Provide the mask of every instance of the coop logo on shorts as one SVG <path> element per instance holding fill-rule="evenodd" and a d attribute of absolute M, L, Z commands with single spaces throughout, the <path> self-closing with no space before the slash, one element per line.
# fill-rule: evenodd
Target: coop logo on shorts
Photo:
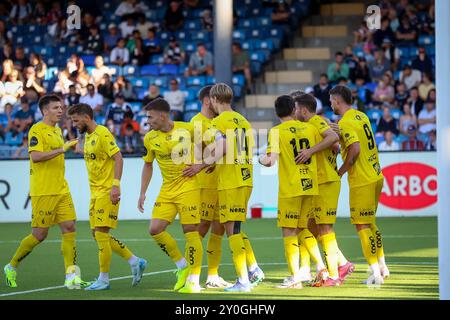
<path fill-rule="evenodd" d="M 423 209 L 436 203 L 437 199 L 437 173 L 436 168 L 425 164 L 412 162 L 403 162 L 394 164 L 383 168 L 383 174 L 385 177 L 382 193 L 380 197 L 380 202 L 384 205 L 393 209 L 412 210 Z"/>

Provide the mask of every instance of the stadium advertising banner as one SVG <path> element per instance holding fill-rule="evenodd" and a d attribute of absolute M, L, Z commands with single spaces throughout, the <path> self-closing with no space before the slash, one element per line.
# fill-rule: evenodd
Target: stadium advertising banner
<path fill-rule="evenodd" d="M 380 160 L 385 180 L 377 215 L 382 216 L 437 216 L 437 190 L 436 153 L 430 152 L 392 152 L 390 153 L 380 153 Z M 0 222 L 29 222 L 31 218 L 31 202 L 29 196 L 29 161 L 0 161 Z M 152 181 L 148 189 L 144 215 L 137 210 L 137 204 L 140 188 L 141 170 L 144 162 L 139 158 L 125 158 L 121 190 L 122 194 L 119 219 L 150 219 L 152 207 L 158 193 L 163 180 L 155 161 Z M 277 214 L 277 200 L 278 184 L 277 167 L 267 168 L 260 166 L 255 157 L 254 176 L 254 187 L 249 203 L 248 216 L 260 216 L 267 218 L 274 218 Z M 87 174 L 84 160 L 80 159 L 66 160 L 66 178 L 69 184 L 77 214 L 78 220 L 88 220 L 89 199 L 90 195 Z M 338 217 L 349 217 L 348 197 L 349 193 L 346 174 L 342 181 L 338 212 Z"/>

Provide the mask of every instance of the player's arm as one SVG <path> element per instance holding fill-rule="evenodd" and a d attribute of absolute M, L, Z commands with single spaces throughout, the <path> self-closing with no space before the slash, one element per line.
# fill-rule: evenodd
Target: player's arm
<path fill-rule="evenodd" d="M 329 148 L 339 141 L 339 138 L 337 134 L 330 128 L 321 134 L 323 138 L 323 140 L 319 143 L 308 149 L 304 149 L 300 150 L 300 151 L 295 160 L 296 160 L 296 164 L 304 163 L 308 161 L 311 157 L 314 154 Z"/>
<path fill-rule="evenodd" d="M 202 141 L 195 141 L 195 138 L 193 142 L 194 146 L 194 164 L 188 165 L 184 168 L 183 172 L 183 176 L 187 177 L 191 177 L 194 176 L 202 170 L 208 166 L 209 165 L 205 163 L 204 164 L 202 155 L 203 153 L 204 145 Z"/>
<path fill-rule="evenodd" d="M 227 145 L 226 136 L 220 132 L 219 131 L 216 135 L 215 141 L 206 147 L 208 156 L 205 157 L 205 163 L 209 165 L 211 165 L 217 162 L 223 157 L 226 155 L 227 149 Z"/>
<path fill-rule="evenodd" d="M 258 159 L 258 160 L 260 164 L 266 167 L 270 167 L 274 165 L 278 159 L 279 155 L 277 153 L 269 152 L 271 153 L 260 155 Z"/>
<path fill-rule="evenodd" d="M 78 143 L 78 139 L 74 139 L 64 143 L 63 147 L 61 148 L 50 151 L 47 152 L 34 150 L 30 151 L 30 155 L 31 159 L 34 163 L 42 162 L 45 161 L 50 160 L 64 153 L 69 149 L 73 147 Z"/>
<path fill-rule="evenodd" d="M 353 142 L 348 148 L 348 150 L 346 158 L 342 166 L 340 167 L 338 171 L 338 175 L 341 177 L 353 166 L 357 159 L 360 153 L 360 143 L 358 142 Z"/>
<path fill-rule="evenodd" d="M 120 189 L 120 182 L 123 170 L 123 158 L 121 153 L 120 151 L 116 153 L 111 157 L 114 161 L 114 178 L 111 190 L 110 195 L 111 202 L 115 205 L 120 201 L 120 196 L 121 194 Z"/>
<path fill-rule="evenodd" d="M 142 170 L 141 179 L 141 183 L 140 194 L 138 202 L 138 208 L 141 213 L 145 212 L 144 211 L 144 204 L 146 196 L 145 195 L 151 180 L 153 172 L 153 162 L 145 162 Z"/>

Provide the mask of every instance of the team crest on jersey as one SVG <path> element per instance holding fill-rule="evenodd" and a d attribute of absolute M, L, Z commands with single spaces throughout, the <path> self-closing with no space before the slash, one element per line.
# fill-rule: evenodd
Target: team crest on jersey
<path fill-rule="evenodd" d="M 37 137 L 33 136 L 30 140 L 30 146 L 33 147 L 37 145 L 38 144 L 38 140 Z"/>
<path fill-rule="evenodd" d="M 296 128 L 294 127 L 290 127 L 289 129 L 291 133 L 296 133 Z"/>
<path fill-rule="evenodd" d="M 96 140 L 92 140 L 91 143 L 92 146 L 94 146 L 96 142 L 94 141 Z"/>
<path fill-rule="evenodd" d="M 312 188 L 313 188 L 313 183 L 312 179 L 301 179 L 301 183 L 303 190 L 304 191 L 308 190 Z"/>

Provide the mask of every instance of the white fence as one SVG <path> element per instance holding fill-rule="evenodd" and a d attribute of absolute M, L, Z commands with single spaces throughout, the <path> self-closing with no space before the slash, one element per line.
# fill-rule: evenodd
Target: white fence
<path fill-rule="evenodd" d="M 380 160 L 385 178 L 385 182 L 378 210 L 377 216 L 437 216 L 437 194 L 436 153 L 430 152 L 418 152 L 414 153 L 394 152 L 392 153 L 380 153 Z M 29 189 L 29 161 L 0 161 L 0 222 L 29 222 L 31 217 L 31 204 L 28 197 Z M 143 162 L 140 158 L 126 158 L 124 162 L 124 168 L 121 186 L 122 191 L 120 212 L 119 216 L 121 220 L 150 219 L 153 204 L 158 194 L 162 179 L 158 167 L 155 166 L 154 174 L 147 193 L 147 200 L 145 206 L 145 214 L 141 214 L 137 209 L 137 203 L 140 187 L 140 179 Z M 263 206 L 262 217 L 276 217 L 277 211 L 277 196 L 278 184 L 277 167 L 267 168 L 254 164 L 254 187 L 249 206 Z M 66 176 L 76 208 L 78 220 L 88 220 L 89 195 L 89 188 L 85 165 L 82 159 L 66 160 Z M 338 212 L 338 217 L 348 217 L 349 213 L 347 180 L 345 175 L 342 184 Z M 252 216 L 249 208 L 248 217 Z"/>

